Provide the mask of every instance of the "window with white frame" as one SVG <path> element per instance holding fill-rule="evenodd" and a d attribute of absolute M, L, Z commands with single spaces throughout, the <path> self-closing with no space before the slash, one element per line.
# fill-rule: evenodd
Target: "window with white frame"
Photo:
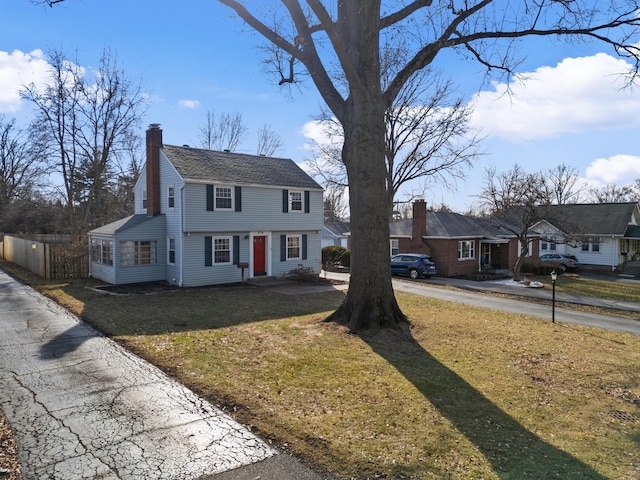
<path fill-rule="evenodd" d="M 123 266 L 148 265 L 157 264 L 157 241 L 120 241 L 120 264 Z"/>
<path fill-rule="evenodd" d="M 595 237 L 591 239 L 592 252 L 599 252 L 600 250 L 600 241 L 599 237 Z"/>
<path fill-rule="evenodd" d="M 289 191 L 289 211 L 296 212 L 303 212 L 303 191 Z"/>
<path fill-rule="evenodd" d="M 174 265 L 175 263 L 175 253 L 176 255 L 175 238 L 173 237 L 169 237 L 167 242 L 168 248 L 168 255 L 167 260 L 169 264 Z"/>
<path fill-rule="evenodd" d="M 167 198 L 167 207 L 170 208 L 174 208 L 175 206 L 175 189 L 172 185 L 168 187 Z"/>
<path fill-rule="evenodd" d="M 215 186 L 215 210 L 231 210 L 233 206 L 232 195 L 233 195 L 233 191 L 231 187 L 221 187 Z"/>
<path fill-rule="evenodd" d="M 103 264 L 108 265 L 113 265 L 113 240 L 96 239 L 92 239 L 91 244 L 91 257 L 94 262 Z"/>
<path fill-rule="evenodd" d="M 231 237 L 213 237 L 213 264 L 227 264 L 231 263 Z"/>
<path fill-rule="evenodd" d="M 294 259 L 301 259 L 301 239 L 300 235 L 287 235 L 287 260 Z"/>
<path fill-rule="evenodd" d="M 399 240 L 397 239 L 391 239 L 390 242 L 390 254 L 391 256 L 396 255 L 399 253 Z"/>
<path fill-rule="evenodd" d="M 147 191 L 148 190 L 144 189 L 142 191 L 142 209 L 147 209 Z"/>
<path fill-rule="evenodd" d="M 459 241 L 458 250 L 458 260 L 475 259 L 475 241 Z"/>

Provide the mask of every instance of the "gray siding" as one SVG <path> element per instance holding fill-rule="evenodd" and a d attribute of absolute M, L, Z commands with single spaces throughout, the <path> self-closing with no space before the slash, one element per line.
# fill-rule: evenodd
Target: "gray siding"
<path fill-rule="evenodd" d="M 278 277 L 282 277 L 288 272 L 300 266 L 312 268 L 314 273 L 319 274 L 321 269 L 321 235 L 313 231 L 283 231 L 273 232 L 272 238 L 273 240 L 272 259 L 272 275 Z M 307 259 L 296 259 L 281 261 L 281 236 L 284 235 L 298 235 L 307 234 Z"/>
<path fill-rule="evenodd" d="M 188 183 L 185 187 L 184 195 L 185 207 L 184 232 L 224 231 L 235 231 L 322 230 L 323 224 L 323 195 L 321 191 L 310 191 L 309 196 L 310 213 L 296 212 L 283 213 L 282 203 L 282 189 L 242 186 L 242 211 L 206 211 L 206 185 Z"/>
<path fill-rule="evenodd" d="M 184 184 L 182 179 L 161 150 L 160 157 L 160 192 L 161 212 L 166 215 L 165 251 L 166 265 L 166 281 L 172 284 L 182 285 L 183 240 L 181 215 L 184 203 L 182 197 L 183 188 Z M 169 237 L 175 238 L 175 262 L 172 266 L 168 262 L 168 253 Z M 174 187 L 174 207 L 170 208 L 168 202 L 168 194 L 169 186 Z"/>

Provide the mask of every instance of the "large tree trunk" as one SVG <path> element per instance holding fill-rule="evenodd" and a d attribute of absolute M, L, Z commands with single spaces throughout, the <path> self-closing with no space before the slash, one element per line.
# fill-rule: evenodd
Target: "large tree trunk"
<path fill-rule="evenodd" d="M 345 325 L 355 332 L 376 331 L 382 328 L 400 328 L 407 325 L 407 319 L 398 306 L 391 283 L 389 244 L 389 205 L 386 184 L 384 103 L 378 82 L 361 82 L 360 89 L 351 84 L 350 106 L 346 109 L 346 118 L 341 119 L 344 131 L 344 143 L 342 155 L 349 177 L 349 189 L 351 244 L 351 277 L 349 290 L 343 304 L 328 319 Z M 372 68 L 367 65 L 359 65 L 362 69 Z M 377 72 L 370 73 L 378 77 Z"/>

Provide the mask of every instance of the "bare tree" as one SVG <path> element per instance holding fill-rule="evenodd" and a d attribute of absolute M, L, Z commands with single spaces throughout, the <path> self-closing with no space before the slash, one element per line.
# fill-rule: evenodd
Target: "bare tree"
<path fill-rule="evenodd" d="M 218 119 L 213 111 L 207 111 L 206 122 L 200 129 L 200 140 L 202 148 L 213 150 L 227 151 L 234 152 L 242 142 L 247 134 L 248 128 L 243 119 L 241 113 L 224 113 Z"/>
<path fill-rule="evenodd" d="M 610 184 L 600 188 L 593 188 L 588 191 L 588 203 L 620 203 L 638 201 L 638 196 L 632 185 L 618 186 L 614 184 Z"/>
<path fill-rule="evenodd" d="M 535 224 L 544 219 L 551 203 L 552 194 L 542 173 L 526 173 L 519 165 L 515 165 L 510 171 L 497 173 L 495 167 L 491 167 L 485 170 L 485 181 L 483 189 L 478 196 L 483 207 L 488 210 L 490 219 L 495 226 L 508 231 L 518 239 L 520 249 L 518 258 L 514 267 L 514 280 L 519 282 L 521 266 L 530 252 L 530 244 L 536 237 L 531 235 L 531 229 Z"/>
<path fill-rule="evenodd" d="M 258 134 L 257 155 L 273 156 L 281 150 L 283 146 L 282 138 L 275 132 L 270 124 L 266 123 L 259 128 Z"/>
<path fill-rule="evenodd" d="M 49 55 L 51 70 L 50 83 L 40 90 L 34 84 L 25 87 L 21 93 L 23 98 L 32 103 L 36 110 L 38 128 L 47 135 L 50 154 L 56 161 L 63 183 L 63 196 L 67 211 L 66 229 L 76 235 L 83 235 L 90 227 L 103 223 L 110 215 L 105 210 L 106 191 L 114 185 L 114 166 L 116 155 L 134 128 L 139 125 L 145 102 L 140 86 L 132 84 L 123 71 L 118 67 L 115 55 L 105 49 L 95 75 L 89 77 L 77 61 L 70 61 L 64 53 L 56 51 Z"/>
<path fill-rule="evenodd" d="M 348 206 L 345 201 L 345 189 L 337 185 L 331 185 L 325 190 L 324 197 L 324 218 L 325 222 L 331 222 L 345 220 L 348 216 Z"/>
<path fill-rule="evenodd" d="M 575 204 L 586 187 L 578 185 L 579 175 L 576 168 L 565 164 L 560 164 L 548 171 L 547 179 L 549 187 L 553 196 L 552 201 L 559 205 L 573 203 Z"/>
<path fill-rule="evenodd" d="M 436 2 L 421 0 L 394 3 L 377 0 L 355 0 L 334 2 L 283 0 L 277 17 L 271 9 L 265 9 L 261 20 L 256 10 L 237 0 L 218 0 L 233 9 L 240 18 L 288 56 L 292 68 L 282 71 L 280 83 L 296 82 L 295 67 L 304 68 L 343 129 L 344 137 L 342 157 L 348 175 L 352 241 L 351 284 L 345 301 L 330 318 L 346 325 L 353 331 L 399 326 L 407 322 L 397 303 L 392 289 L 388 253 L 389 236 L 385 160 L 385 115 L 404 86 L 415 73 L 433 63 L 444 50 L 456 50 L 467 54 L 491 71 L 511 73 L 518 60 L 512 57 L 518 38 L 551 36 L 560 38 L 597 40 L 612 47 L 617 53 L 634 61 L 631 76 L 637 75 L 640 59 L 636 31 L 640 23 L 637 1 L 601 1 L 596 5 L 591 0 L 528 2 L 494 2 L 490 0 Z M 406 61 L 393 66 L 383 87 L 381 75 L 381 48 L 394 43 L 410 49 Z M 279 28 L 284 18 L 289 20 L 286 29 Z"/>
<path fill-rule="evenodd" d="M 24 202 L 29 200 L 42 179 L 46 167 L 42 144 L 37 137 L 37 131 L 25 131 L 17 127 L 15 119 L 8 119 L 0 113 L 0 231 L 4 231 L 9 224 L 5 221 L 13 215 L 10 211 L 20 201 Z"/>
<path fill-rule="evenodd" d="M 432 182 L 449 185 L 450 180 L 463 177 L 465 169 L 478 153 L 479 139 L 470 133 L 469 122 L 471 110 L 460 98 L 451 99 L 453 89 L 451 81 L 444 81 L 429 68 L 417 72 L 409 79 L 385 114 L 386 135 L 385 146 L 387 205 L 389 221 L 393 220 L 398 191 L 407 184 L 416 180 L 423 180 L 423 189 L 405 200 L 409 203 L 417 197 L 424 197 L 427 186 Z M 314 158 L 314 169 L 324 180 L 325 184 L 347 184 L 346 171 L 342 160 L 341 149 L 337 148 L 337 140 L 342 138 L 341 124 L 327 112 L 322 112 L 321 121 L 325 128 L 324 136 L 332 141 L 328 144 L 316 144 L 317 154 Z M 394 62 L 398 60 L 398 55 L 393 55 Z"/>

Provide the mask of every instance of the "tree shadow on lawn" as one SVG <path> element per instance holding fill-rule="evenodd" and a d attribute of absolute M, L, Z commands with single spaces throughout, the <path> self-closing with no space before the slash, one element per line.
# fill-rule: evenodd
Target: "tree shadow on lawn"
<path fill-rule="evenodd" d="M 530 431 L 508 414 L 502 410 L 452 370 L 437 360 L 408 335 L 401 335 L 394 341 L 382 338 L 387 332 L 367 338 L 363 337 L 373 350 L 392 365 L 424 395 L 453 426 L 473 443 L 491 464 L 494 471 L 501 479 L 590 479 L 605 480 L 604 476 L 574 456 L 545 441 Z"/>

